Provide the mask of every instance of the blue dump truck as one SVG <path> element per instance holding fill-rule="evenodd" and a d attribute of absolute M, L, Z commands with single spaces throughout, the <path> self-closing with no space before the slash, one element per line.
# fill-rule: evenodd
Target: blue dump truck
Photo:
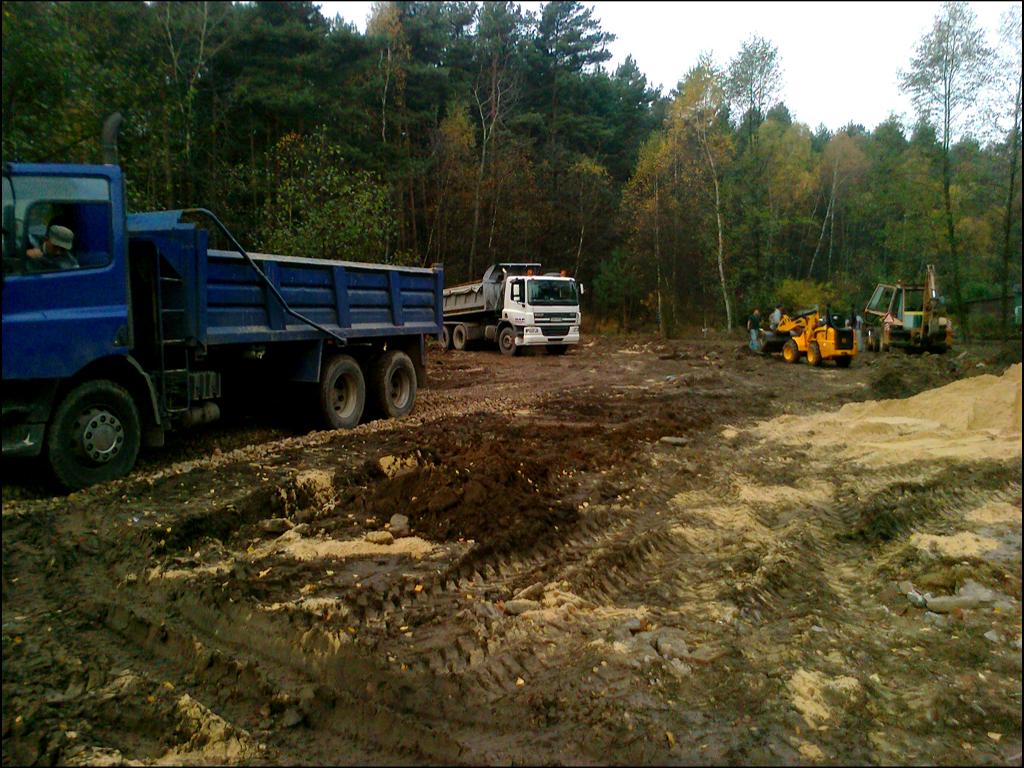
<path fill-rule="evenodd" d="M 306 404 L 324 428 L 349 428 L 370 417 L 397 417 L 410 413 L 425 376 L 425 336 L 442 334 L 443 270 L 247 253 L 213 213 L 200 209 L 127 214 L 122 173 L 116 162 L 116 118 L 104 126 L 104 165 L 3 164 L 3 281 L 2 286 L 3 456 L 44 456 L 61 484 L 71 490 L 122 476 L 132 470 L 141 446 L 160 447 L 168 430 L 213 421 L 233 398 L 265 397 L 274 409 Z M 213 233 L 231 247 L 220 250 L 209 247 Z"/>

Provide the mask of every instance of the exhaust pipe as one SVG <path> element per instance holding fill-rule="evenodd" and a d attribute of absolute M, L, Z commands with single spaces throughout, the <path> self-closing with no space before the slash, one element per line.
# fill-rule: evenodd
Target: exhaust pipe
<path fill-rule="evenodd" d="M 103 164 L 108 165 L 118 165 L 117 146 L 117 137 L 123 118 L 121 112 L 115 112 L 107 117 L 103 125 L 101 136 L 101 144 Z"/>

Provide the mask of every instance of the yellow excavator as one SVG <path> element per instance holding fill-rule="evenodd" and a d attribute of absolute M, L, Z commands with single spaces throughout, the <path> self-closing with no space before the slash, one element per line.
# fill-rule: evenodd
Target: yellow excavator
<path fill-rule="evenodd" d="M 797 363 L 805 356 L 809 365 L 816 366 L 827 360 L 834 360 L 838 368 L 848 368 L 857 352 L 854 332 L 840 313 L 833 313 L 828 306 L 823 315 L 816 306 L 791 315 L 784 314 L 775 329 L 766 333 L 762 341 L 761 350 L 764 354 L 782 353 L 783 359 L 789 363 Z"/>

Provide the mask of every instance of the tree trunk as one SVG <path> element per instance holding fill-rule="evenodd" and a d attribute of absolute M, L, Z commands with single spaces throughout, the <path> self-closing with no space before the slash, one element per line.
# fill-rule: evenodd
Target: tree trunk
<path fill-rule="evenodd" d="M 963 339 L 965 343 L 969 338 L 969 332 L 966 307 L 964 306 L 961 288 L 959 258 L 950 192 L 951 182 L 951 171 L 949 153 L 949 130 L 947 117 L 946 136 L 943 147 L 943 190 L 949 252 L 954 294 L 954 299 L 957 305 L 957 314 L 963 333 Z"/>
<path fill-rule="evenodd" d="M 1021 111 L 1021 81 L 1018 80 L 1015 106 L 1014 123 L 1009 144 L 1011 172 L 1009 182 L 1003 229 L 1003 245 L 1000 274 L 1001 292 L 1000 312 L 1001 316 L 1001 333 L 1004 343 L 1009 337 L 1008 308 L 1010 245 L 1010 238 L 1013 221 L 1013 204 L 1015 191 L 1020 135 Z"/>
<path fill-rule="evenodd" d="M 655 241 L 656 279 L 657 305 L 659 329 L 660 335 L 662 339 L 667 339 L 667 329 L 665 317 L 663 309 L 662 288 L 662 277 L 660 255 L 659 189 L 659 185 L 656 179 L 655 184 L 655 204 L 654 219 Z"/>
<path fill-rule="evenodd" d="M 808 279 L 812 279 L 813 269 L 817 256 L 820 251 L 823 241 L 827 224 L 832 213 L 832 209 L 835 197 L 835 176 L 833 176 L 833 183 L 828 205 L 826 210 L 818 240 L 808 271 Z"/>

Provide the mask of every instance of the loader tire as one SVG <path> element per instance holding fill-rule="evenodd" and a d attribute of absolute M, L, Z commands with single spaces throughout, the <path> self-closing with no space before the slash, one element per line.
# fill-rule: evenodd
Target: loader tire
<path fill-rule="evenodd" d="M 853 358 L 850 356 L 842 356 L 844 357 L 839 357 L 835 360 L 837 367 L 842 368 L 850 368 Z"/>
<path fill-rule="evenodd" d="M 821 365 L 822 359 L 819 343 L 815 341 L 811 341 L 808 345 L 807 356 L 807 360 L 808 364 L 815 367 Z"/>
<path fill-rule="evenodd" d="M 797 363 L 800 359 L 800 352 L 796 342 L 792 338 L 791 340 L 786 341 L 782 351 L 784 360 L 788 363 Z"/>

